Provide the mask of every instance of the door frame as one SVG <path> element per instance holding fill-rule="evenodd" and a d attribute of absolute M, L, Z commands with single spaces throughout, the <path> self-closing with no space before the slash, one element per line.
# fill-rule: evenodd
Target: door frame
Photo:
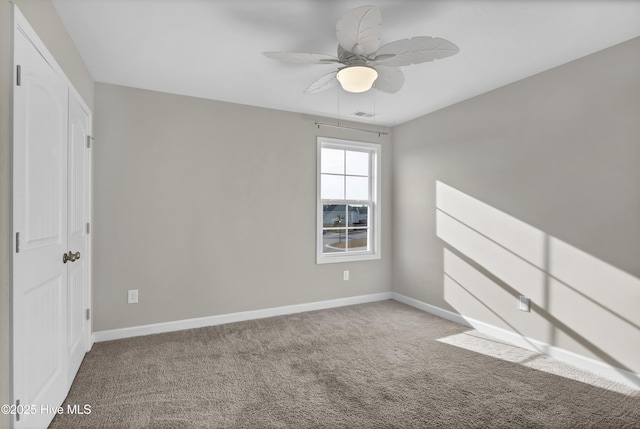
<path fill-rule="evenodd" d="M 56 73 L 63 81 L 67 88 L 68 97 L 74 97 L 89 114 L 89 129 L 92 134 L 93 127 L 93 113 L 87 104 L 36 32 L 21 12 L 16 4 L 12 2 L 11 7 L 12 24 L 11 39 L 11 80 L 12 84 L 9 96 L 10 107 L 10 143 L 9 156 L 10 192 L 9 215 L 10 230 L 12 235 L 9 256 L 9 396 L 11 404 L 15 404 L 16 398 L 14 392 L 14 290 L 14 260 L 16 248 L 16 231 L 14 219 L 14 195 L 15 191 L 14 176 L 14 147 L 16 143 L 14 139 L 14 93 L 17 74 L 15 52 L 15 35 L 19 31 L 29 40 Z M 93 216 L 92 180 L 93 174 L 93 139 L 91 138 L 87 164 L 89 195 L 87 199 L 87 218 L 91 229 L 87 237 L 87 249 L 86 253 L 87 267 L 87 274 L 85 286 L 85 308 L 89 309 L 91 316 L 87 322 L 86 338 L 87 352 L 93 347 L 92 322 L 92 256 Z M 16 417 L 10 417 L 10 427 L 14 426 Z"/>

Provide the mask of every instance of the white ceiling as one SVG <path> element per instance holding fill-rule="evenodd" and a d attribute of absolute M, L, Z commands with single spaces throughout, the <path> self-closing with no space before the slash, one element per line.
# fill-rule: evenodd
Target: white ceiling
<path fill-rule="evenodd" d="M 630 39 L 640 35 L 640 0 L 464 0 L 432 1 L 404 0 L 52 0 L 94 79 L 102 82 L 283 110 L 386 125 L 398 124 Z M 308 95 L 301 93 L 313 80 L 334 69 L 336 65 L 308 65 L 279 63 L 262 55 L 263 51 L 286 51 L 336 54 L 335 23 L 348 10 L 366 4 L 378 5 L 382 13 L 382 43 L 420 35 L 443 37 L 460 46 L 460 54 L 439 61 L 404 67 L 406 82 L 398 94 L 386 94 L 374 90 L 361 94 L 349 94 L 335 87 L 324 92 Z M 358 110 L 376 114 L 373 119 L 360 119 L 350 115 Z"/>

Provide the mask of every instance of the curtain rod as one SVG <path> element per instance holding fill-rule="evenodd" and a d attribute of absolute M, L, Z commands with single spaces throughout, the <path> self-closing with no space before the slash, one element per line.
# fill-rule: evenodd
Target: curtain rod
<path fill-rule="evenodd" d="M 388 135 L 388 133 L 386 132 L 367 129 L 354 127 L 345 126 L 325 123 L 315 122 L 315 125 L 319 128 L 321 126 L 334 128 L 345 129 L 360 131 L 378 134 L 379 138 L 382 135 Z"/>

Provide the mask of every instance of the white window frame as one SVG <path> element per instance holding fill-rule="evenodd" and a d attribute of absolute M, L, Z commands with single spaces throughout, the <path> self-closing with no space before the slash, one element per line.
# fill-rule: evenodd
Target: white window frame
<path fill-rule="evenodd" d="M 381 144 L 360 142 L 318 136 L 317 141 L 317 171 L 316 175 L 317 187 L 316 195 L 317 199 L 316 228 L 317 235 L 316 244 L 316 264 L 348 262 L 381 259 L 381 188 L 380 184 L 381 158 Z M 321 195 L 321 148 L 329 148 L 345 150 L 367 151 L 370 155 L 370 174 L 369 179 L 370 183 L 371 199 L 366 201 L 350 200 L 322 200 Z M 368 250 L 359 252 L 341 253 L 323 253 L 323 207 L 324 203 L 347 204 L 360 204 L 364 202 L 371 205 L 368 222 L 369 233 Z"/>

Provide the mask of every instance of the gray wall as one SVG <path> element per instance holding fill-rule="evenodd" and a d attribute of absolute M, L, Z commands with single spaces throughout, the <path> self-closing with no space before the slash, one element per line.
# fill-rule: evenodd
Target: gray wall
<path fill-rule="evenodd" d="M 10 106 L 11 78 L 9 74 L 11 67 L 10 47 L 12 23 L 10 1 L 2 0 L 0 4 L 0 72 L 0 243 L 4 243 L 0 247 L 0 404 L 8 403 L 9 397 L 9 252 L 11 242 L 9 218 L 10 210 Z M 93 103 L 93 80 L 75 48 L 50 0 L 13 0 L 39 35 L 90 107 Z M 8 416 L 0 415 L 0 428 L 9 426 Z"/>
<path fill-rule="evenodd" d="M 96 83 L 95 100 L 94 205 L 94 276 L 93 281 L 94 331 L 104 330 L 302 303 L 388 291 L 391 283 L 391 238 L 390 207 L 391 159 L 390 137 L 314 127 L 314 118 L 291 113 Z M 382 260 L 320 265 L 315 264 L 316 137 L 320 134 L 332 137 L 382 143 L 383 177 Z M 139 304 L 127 304 L 127 289 L 139 289 Z M 350 269 L 351 279 L 343 282 L 341 272 Z"/>
<path fill-rule="evenodd" d="M 640 279 L 640 39 L 635 39 L 428 115 L 394 128 L 393 201 L 393 270 L 394 290 L 410 297 L 639 373 L 640 369 Z M 519 294 L 529 295 L 533 301 L 532 313 L 519 312 L 516 307 Z"/>

